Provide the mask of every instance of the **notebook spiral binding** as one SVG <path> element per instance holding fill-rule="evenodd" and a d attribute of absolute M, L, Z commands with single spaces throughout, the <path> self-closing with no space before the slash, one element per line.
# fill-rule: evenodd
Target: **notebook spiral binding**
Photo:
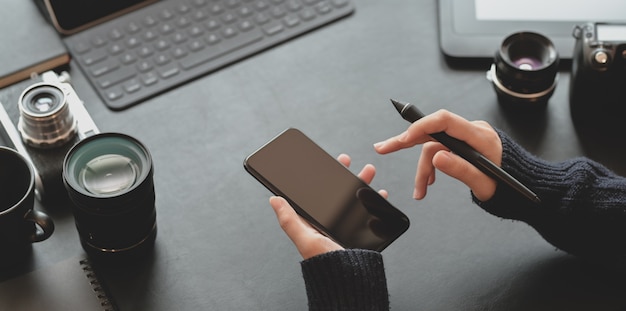
<path fill-rule="evenodd" d="M 88 259 L 80 259 L 80 264 L 94 292 L 99 300 L 102 307 L 103 307 L 103 311 L 118 311 L 117 306 L 113 302 L 108 292 L 103 286 L 100 281 L 91 263 Z"/>

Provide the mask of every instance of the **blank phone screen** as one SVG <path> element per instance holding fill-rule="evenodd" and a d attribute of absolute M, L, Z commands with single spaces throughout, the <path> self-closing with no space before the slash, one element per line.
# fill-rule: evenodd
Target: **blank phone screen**
<path fill-rule="evenodd" d="M 368 249 L 381 251 L 408 229 L 409 221 L 406 216 L 329 154 L 298 130 L 292 128 L 286 130 L 249 156 L 245 162 L 246 169 L 272 192 L 287 199 L 298 213 L 320 230 L 345 247 Z"/>

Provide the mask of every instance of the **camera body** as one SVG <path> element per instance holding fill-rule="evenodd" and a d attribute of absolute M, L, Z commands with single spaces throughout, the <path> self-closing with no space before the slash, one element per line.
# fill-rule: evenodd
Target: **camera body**
<path fill-rule="evenodd" d="M 17 122 L 5 120 L 2 124 L 7 132 L 12 143 L 18 151 L 28 157 L 35 169 L 37 177 L 36 188 L 37 197 L 41 202 L 48 203 L 62 202 L 67 200 L 67 193 L 64 187 L 62 172 L 64 158 L 71 147 L 84 138 L 99 133 L 97 128 L 71 84 L 69 75 L 65 71 L 59 75 L 52 71 L 48 71 L 39 76 L 32 79 L 34 83 L 26 87 L 22 92 L 17 102 L 19 113 Z"/>
<path fill-rule="evenodd" d="M 622 119 L 626 109 L 626 24 L 587 23 L 575 27 L 573 34 L 576 40 L 572 61 L 572 68 L 569 95 L 571 116 L 577 129 L 587 131 L 595 129 L 604 130 L 625 130 Z"/>

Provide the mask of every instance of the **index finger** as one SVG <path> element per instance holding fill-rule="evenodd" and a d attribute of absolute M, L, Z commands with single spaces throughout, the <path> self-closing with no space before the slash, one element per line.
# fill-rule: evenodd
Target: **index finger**
<path fill-rule="evenodd" d="M 399 135 L 390 138 L 383 142 L 375 144 L 375 148 L 378 153 L 384 154 L 412 147 L 430 141 L 436 141 L 429 135 L 433 133 L 444 132 L 450 136 L 458 139 L 464 141 L 481 153 L 493 153 L 492 148 L 500 144 L 498 135 L 486 122 L 472 122 L 454 113 L 442 109 L 436 112 L 426 116 L 416 121 L 409 126 L 407 130 Z"/>

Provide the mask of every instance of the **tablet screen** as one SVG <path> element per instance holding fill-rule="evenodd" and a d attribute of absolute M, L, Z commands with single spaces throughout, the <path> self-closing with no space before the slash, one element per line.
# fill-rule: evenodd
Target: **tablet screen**
<path fill-rule="evenodd" d="M 440 45 L 443 53 L 451 57 L 472 58 L 492 58 L 505 37 L 513 33 L 521 31 L 532 31 L 537 32 L 551 39 L 555 45 L 562 59 L 571 58 L 575 41 L 572 32 L 575 26 L 587 22 L 626 23 L 626 1 L 616 0 L 594 0 L 586 5 L 581 3 L 563 0 L 438 0 L 440 40 Z"/>
<path fill-rule="evenodd" d="M 522 1 L 498 0 L 474 0 L 475 8 L 475 16 L 477 20 L 490 21 L 498 20 L 507 21 L 552 21 L 556 22 L 561 21 L 595 21 L 616 22 L 623 21 L 625 17 L 626 7 L 626 1 L 606 0 L 593 0 L 593 10 L 587 5 L 581 5 L 578 3 L 566 0 L 526 0 Z"/>

